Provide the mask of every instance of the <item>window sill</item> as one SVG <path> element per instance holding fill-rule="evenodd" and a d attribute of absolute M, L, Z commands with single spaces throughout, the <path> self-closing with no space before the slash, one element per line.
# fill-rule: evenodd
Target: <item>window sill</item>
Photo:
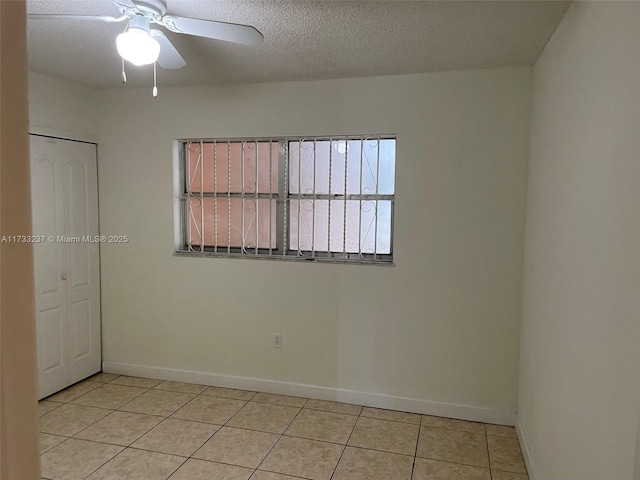
<path fill-rule="evenodd" d="M 294 255 L 292 254 L 288 255 L 276 254 L 272 255 L 260 254 L 248 254 L 228 252 L 192 252 L 184 250 L 177 250 L 173 252 L 173 257 L 213 258 L 223 258 L 244 259 L 257 260 L 280 261 L 311 263 L 324 263 L 373 266 L 395 267 L 394 261 L 380 260 L 375 261 L 366 259 L 331 257 L 309 257 Z"/>

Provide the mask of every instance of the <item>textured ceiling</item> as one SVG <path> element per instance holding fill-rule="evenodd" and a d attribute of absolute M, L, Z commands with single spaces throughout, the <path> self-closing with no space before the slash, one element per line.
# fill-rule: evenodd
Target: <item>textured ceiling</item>
<path fill-rule="evenodd" d="M 262 46 L 253 47 L 165 32 L 187 61 L 187 67 L 174 71 L 158 69 L 159 85 L 201 85 L 338 78 L 526 65 L 533 64 L 564 14 L 570 2 L 560 1 L 397 1 L 223 0 L 167 0 L 169 14 L 253 25 L 265 35 Z M 126 25 L 66 20 L 28 20 L 29 65 L 32 70 L 99 88 L 120 86 L 120 60 L 115 47 L 115 38 Z M 118 9 L 108 0 L 27 0 L 28 13 L 119 15 Z M 148 86 L 152 77 L 152 67 L 130 67 L 127 74 L 130 86 Z"/>

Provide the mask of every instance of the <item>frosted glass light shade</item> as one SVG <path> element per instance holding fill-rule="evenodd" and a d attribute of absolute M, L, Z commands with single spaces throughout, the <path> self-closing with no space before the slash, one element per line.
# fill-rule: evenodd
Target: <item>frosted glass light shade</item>
<path fill-rule="evenodd" d="M 136 28 L 130 28 L 125 32 L 117 36 L 116 42 L 117 50 L 120 56 L 126 60 L 137 66 L 152 64 L 157 60 L 160 52 L 160 44 L 144 30 Z"/>

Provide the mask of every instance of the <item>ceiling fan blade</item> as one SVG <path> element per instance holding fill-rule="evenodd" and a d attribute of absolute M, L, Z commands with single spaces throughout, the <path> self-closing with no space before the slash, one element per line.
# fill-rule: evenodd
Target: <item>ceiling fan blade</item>
<path fill-rule="evenodd" d="M 174 32 L 231 42 L 249 45 L 258 45 L 262 42 L 264 37 L 258 30 L 251 26 L 213 21 L 199 19 L 179 17 L 171 15 L 165 15 L 162 20 L 165 27 Z"/>
<path fill-rule="evenodd" d="M 97 21 L 109 23 L 114 23 L 121 22 L 129 18 L 126 16 L 118 17 L 114 17 L 102 15 L 81 15 L 59 14 L 28 14 L 27 17 L 29 19 L 42 20 L 82 20 Z"/>
<path fill-rule="evenodd" d="M 160 45 L 160 53 L 157 62 L 160 66 L 166 69 L 178 69 L 183 67 L 187 64 L 184 59 L 166 36 L 161 31 L 152 29 L 150 32 L 151 36 L 157 40 Z"/>

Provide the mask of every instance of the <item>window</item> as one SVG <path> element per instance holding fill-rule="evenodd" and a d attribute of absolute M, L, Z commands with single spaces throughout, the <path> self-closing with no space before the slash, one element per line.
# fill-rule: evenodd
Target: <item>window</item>
<path fill-rule="evenodd" d="M 393 258 L 393 221 L 396 139 L 388 136 L 361 136 L 356 137 L 207 140 L 184 140 L 179 142 L 180 158 L 176 213 L 179 227 L 176 238 L 176 251 L 180 254 L 380 263 L 391 263 Z"/>

